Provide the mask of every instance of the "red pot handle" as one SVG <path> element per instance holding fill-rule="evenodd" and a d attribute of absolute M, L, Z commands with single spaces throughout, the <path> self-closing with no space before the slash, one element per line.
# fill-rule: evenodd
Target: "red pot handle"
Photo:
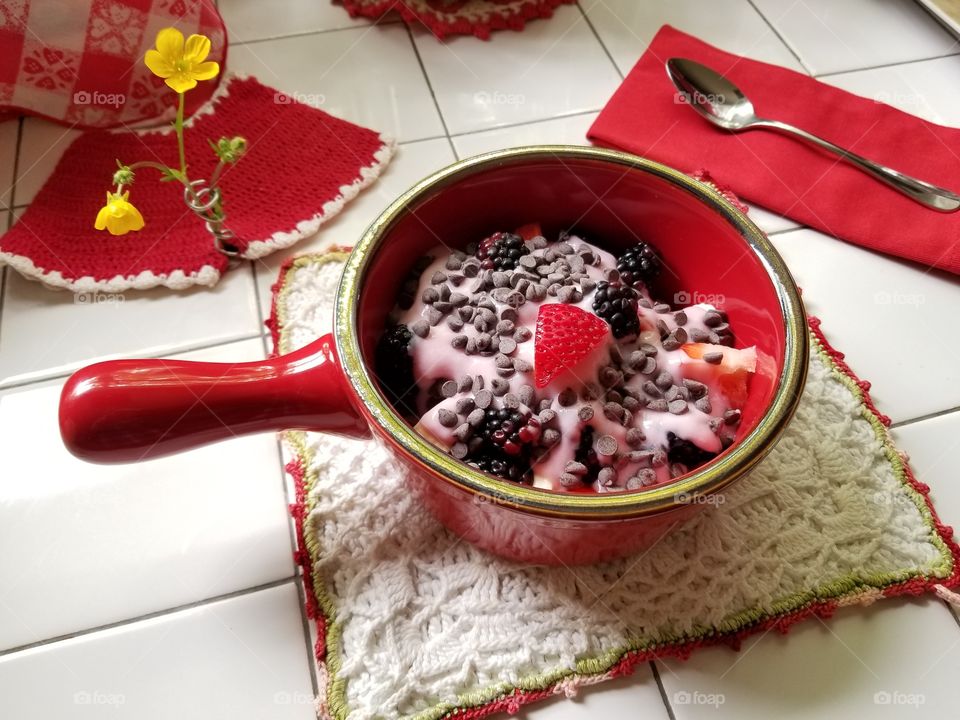
<path fill-rule="evenodd" d="M 98 363 L 79 370 L 68 380 L 61 394 L 59 418 L 63 442 L 73 455 L 90 462 L 109 463 L 130 462 L 159 457 L 224 439 L 255 432 L 300 429 L 329 432 L 354 437 L 369 437 L 369 430 L 341 368 L 330 333 L 291 354 L 262 361 L 235 363 L 214 363 L 167 360 L 123 360 Z"/>

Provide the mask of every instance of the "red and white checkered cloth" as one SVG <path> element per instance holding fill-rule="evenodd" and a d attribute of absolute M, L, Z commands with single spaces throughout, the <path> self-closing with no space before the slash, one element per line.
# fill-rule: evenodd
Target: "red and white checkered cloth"
<path fill-rule="evenodd" d="M 224 25 L 211 0 L 0 0 L 0 120 L 25 112 L 80 127 L 113 127 L 173 116 L 177 96 L 142 63 L 145 51 L 153 46 L 158 31 L 165 27 L 177 27 L 186 35 L 197 33 L 209 36 L 213 45 L 209 59 L 224 64 L 227 42 Z M 211 97 L 218 82 L 203 82 L 185 96 L 188 114 Z"/>

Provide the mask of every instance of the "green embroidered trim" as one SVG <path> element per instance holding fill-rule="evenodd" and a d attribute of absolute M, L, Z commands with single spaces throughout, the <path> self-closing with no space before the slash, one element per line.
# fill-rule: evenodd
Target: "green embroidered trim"
<path fill-rule="evenodd" d="M 578 660 L 574 669 L 560 668 L 522 678 L 516 685 L 505 682 L 458 696 L 456 703 L 442 703 L 417 714 L 412 720 L 439 720 L 462 709 L 482 706 L 519 690 L 528 691 L 544 691 L 563 681 L 596 678 L 608 672 L 628 655 L 739 632 L 767 620 L 801 611 L 819 602 L 852 598 L 915 578 L 946 578 L 951 574 L 954 563 L 953 555 L 937 531 L 929 507 L 921 494 L 914 489 L 908 480 L 903 460 L 893 444 L 889 431 L 870 410 L 861 387 L 840 368 L 814 333 L 808 332 L 811 347 L 841 383 L 856 397 L 861 407 L 861 414 L 869 423 L 882 447 L 896 478 L 919 512 L 929 531 L 929 540 L 939 553 L 939 562 L 932 566 L 929 575 L 919 570 L 902 570 L 890 573 L 866 574 L 851 574 L 819 587 L 782 598 L 766 609 L 753 608 L 728 616 L 715 627 L 697 626 L 691 632 L 665 636 L 659 639 L 640 638 L 596 656 Z M 306 443 L 306 432 L 284 432 L 284 438 L 300 458 L 304 469 L 305 514 L 303 534 L 311 564 L 311 574 L 316 600 L 326 619 L 327 706 L 335 720 L 346 720 L 349 712 L 346 700 L 346 681 L 340 677 L 342 628 L 336 618 L 336 608 L 316 567 L 320 549 L 314 534 L 307 533 L 307 524 L 315 504 L 310 498 L 318 478 L 313 469 L 315 456 Z M 278 343 L 281 352 L 287 352 L 285 302 L 288 292 L 287 277 L 302 267 L 347 259 L 343 251 L 297 257 L 281 280 L 282 286 L 275 299 Z"/>

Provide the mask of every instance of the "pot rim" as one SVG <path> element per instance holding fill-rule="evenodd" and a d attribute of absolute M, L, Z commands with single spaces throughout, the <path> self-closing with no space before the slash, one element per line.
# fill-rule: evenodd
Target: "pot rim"
<path fill-rule="evenodd" d="M 696 502 L 701 496 L 718 493 L 754 467 L 773 447 L 796 409 L 805 382 L 809 350 L 806 317 L 798 289 L 781 256 L 758 227 L 712 187 L 667 166 L 625 152 L 585 146 L 536 145 L 496 151 L 461 160 L 425 178 L 403 193 L 368 227 L 347 260 L 335 302 L 335 342 L 346 377 L 371 419 L 410 459 L 436 473 L 445 482 L 477 496 L 478 501 L 493 502 L 533 514 L 584 519 L 623 519 L 660 513 Z M 396 413 L 381 393 L 362 359 L 357 328 L 357 302 L 364 277 L 381 242 L 410 206 L 438 190 L 481 171 L 517 162 L 563 158 L 596 160 L 655 175 L 690 193 L 731 223 L 762 263 L 778 297 L 785 329 L 786 344 L 783 367 L 775 395 L 756 427 L 717 460 L 709 462 L 679 480 L 646 490 L 593 495 L 556 492 L 496 479 L 457 460 L 419 435 Z"/>

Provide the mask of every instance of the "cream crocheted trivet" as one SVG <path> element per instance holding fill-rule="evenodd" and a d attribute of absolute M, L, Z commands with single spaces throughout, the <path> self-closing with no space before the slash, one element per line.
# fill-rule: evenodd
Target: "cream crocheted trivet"
<path fill-rule="evenodd" d="M 486 715 L 618 675 L 656 654 L 684 656 L 701 644 L 735 641 L 748 632 L 787 625 L 811 614 L 828 615 L 842 605 L 872 602 L 884 596 L 957 586 L 953 532 L 939 523 L 926 495 L 927 488 L 914 479 L 860 382 L 826 343 L 813 320 L 809 379 L 797 415 L 771 456 L 725 495 L 725 503 L 709 508 L 642 555 L 603 565 L 576 568 L 520 566 L 484 553 L 450 533 L 427 513 L 403 485 L 389 455 L 376 444 L 295 432 L 285 436 L 296 455 L 288 468 L 299 482 L 298 503 L 293 507 L 301 541 L 300 557 L 319 634 L 317 657 L 322 683 L 319 714 L 337 718 L 439 718 L 456 710 L 458 719 Z M 278 352 L 290 352 L 330 329 L 334 296 L 344 253 L 296 258 L 285 266 L 276 287 L 272 327 Z"/>

